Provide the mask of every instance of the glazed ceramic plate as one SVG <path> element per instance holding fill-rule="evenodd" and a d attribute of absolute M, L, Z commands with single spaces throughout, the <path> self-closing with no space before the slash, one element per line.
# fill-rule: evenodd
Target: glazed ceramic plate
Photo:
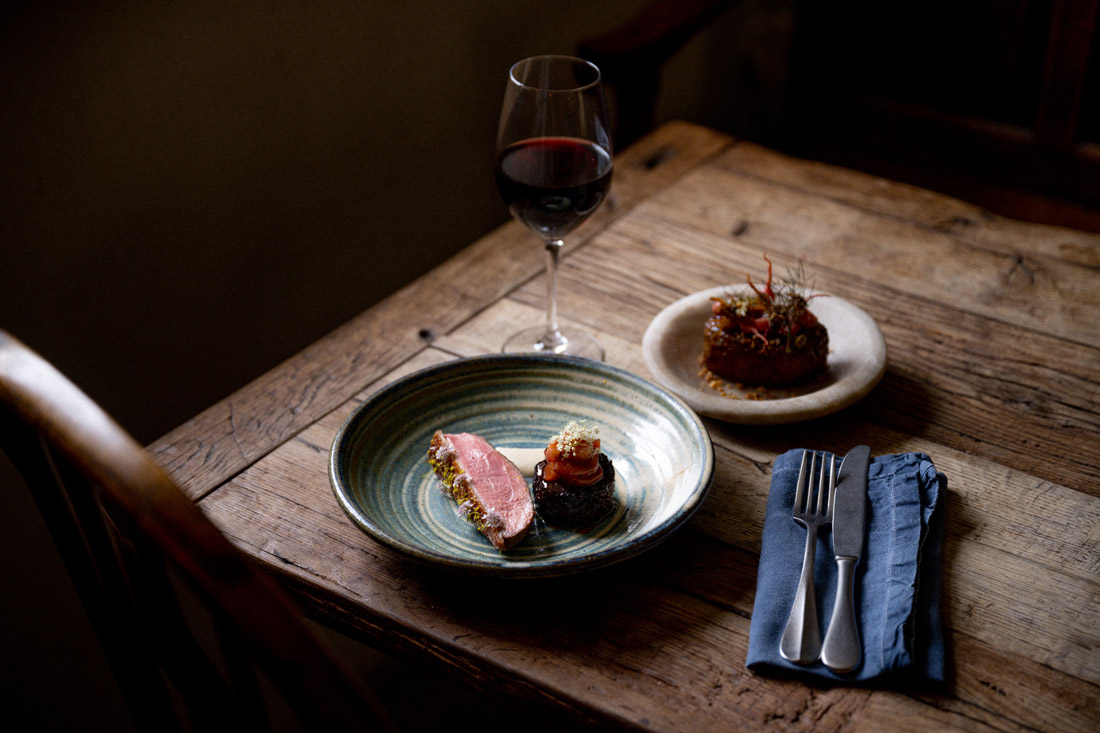
<path fill-rule="evenodd" d="M 878 383 L 885 371 L 887 360 L 885 340 L 877 324 L 867 313 L 849 302 L 831 295 L 822 295 L 811 300 L 811 310 L 829 331 L 829 350 L 825 373 L 802 386 L 766 391 L 748 390 L 723 381 L 722 392 L 707 384 L 701 372 L 704 323 L 711 313 L 712 297 L 743 290 L 749 286 L 721 286 L 687 296 L 669 305 L 652 321 L 643 338 L 643 352 L 646 363 L 657 382 L 677 395 L 700 414 L 729 422 L 749 424 L 775 424 L 796 422 L 823 416 L 847 407 L 862 398 Z"/>
<path fill-rule="evenodd" d="M 629 372 L 589 360 L 522 354 L 457 359 L 413 374 L 382 388 L 351 414 L 335 437 L 330 460 L 330 479 L 336 498 L 351 520 L 372 538 L 421 561 L 462 571 L 516 577 L 560 575 L 603 566 L 637 555 L 667 537 L 693 514 L 708 493 L 714 469 L 713 445 L 698 417 L 674 395 Z M 540 449 L 570 421 L 582 419 L 599 427 L 602 450 L 615 464 L 618 510 L 587 532 L 549 528 L 539 518 L 526 538 L 509 551 L 501 553 L 457 513 L 455 502 L 444 494 L 425 457 L 433 431 L 478 433 L 501 449 Z"/>

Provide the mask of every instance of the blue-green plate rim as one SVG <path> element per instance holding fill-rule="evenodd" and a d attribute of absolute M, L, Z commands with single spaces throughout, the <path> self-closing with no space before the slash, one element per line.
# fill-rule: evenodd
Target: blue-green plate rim
<path fill-rule="evenodd" d="M 462 357 L 418 370 L 394 381 L 376 391 L 351 412 L 335 435 L 330 453 L 329 470 L 330 485 L 339 504 L 352 523 L 373 539 L 417 561 L 438 567 L 479 575 L 522 578 L 561 576 L 607 566 L 633 557 L 658 544 L 683 525 L 699 508 L 709 493 L 714 477 L 714 449 L 709 433 L 697 414 L 678 396 L 632 372 L 602 362 L 569 356 L 530 354 L 501 354 L 475 357 Z M 348 472 L 346 456 L 354 445 L 348 442 L 361 421 L 366 420 L 377 405 L 401 392 L 420 387 L 426 381 L 439 379 L 452 373 L 480 371 L 487 377 L 509 367 L 516 369 L 574 369 L 601 374 L 610 381 L 633 385 L 635 389 L 662 403 L 693 429 L 704 456 L 704 466 L 698 482 L 680 508 L 663 522 L 630 541 L 606 547 L 578 557 L 529 561 L 520 566 L 510 564 L 502 554 L 501 561 L 474 560 L 433 551 L 393 536 L 372 522 L 365 512 L 360 511 L 344 484 Z"/>

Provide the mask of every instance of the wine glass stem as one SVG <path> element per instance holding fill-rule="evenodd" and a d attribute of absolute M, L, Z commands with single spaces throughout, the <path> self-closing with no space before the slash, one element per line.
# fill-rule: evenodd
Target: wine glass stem
<path fill-rule="evenodd" d="M 547 253 L 547 320 L 546 333 L 543 339 L 544 349 L 554 351 L 565 345 L 566 340 L 559 330 L 557 310 L 557 276 L 560 250 L 563 246 L 563 240 L 546 240 L 545 245 Z"/>

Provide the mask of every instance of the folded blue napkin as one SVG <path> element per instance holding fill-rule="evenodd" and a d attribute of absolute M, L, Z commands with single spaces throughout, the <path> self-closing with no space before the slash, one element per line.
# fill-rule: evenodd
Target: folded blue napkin
<path fill-rule="evenodd" d="M 792 520 L 793 501 L 803 450 L 792 450 L 776 458 L 766 510 L 754 608 L 751 620 L 747 667 L 758 672 L 795 672 L 843 682 L 868 681 L 895 677 L 913 681 L 944 681 L 945 653 L 939 613 L 941 552 L 946 478 L 922 452 L 873 457 L 869 470 L 867 525 L 864 549 L 855 573 L 855 601 L 858 612 L 863 655 L 860 667 L 846 675 L 836 675 L 820 663 L 804 666 L 792 664 L 780 656 L 779 644 L 796 591 L 805 547 L 805 529 Z M 818 609 L 822 638 L 828 627 L 837 585 L 837 573 L 829 528 L 819 530 L 815 569 Z"/>

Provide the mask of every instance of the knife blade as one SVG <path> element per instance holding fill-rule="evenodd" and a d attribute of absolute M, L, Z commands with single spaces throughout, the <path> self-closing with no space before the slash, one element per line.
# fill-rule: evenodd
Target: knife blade
<path fill-rule="evenodd" d="M 834 502 L 832 536 L 834 552 L 838 573 L 838 585 L 832 614 L 822 649 L 821 660 L 828 668 L 839 675 L 850 672 L 859 665 L 861 654 L 859 631 L 854 602 L 854 570 L 861 556 L 864 542 L 870 448 L 864 444 L 854 448 L 845 456 L 840 469 Z"/>

